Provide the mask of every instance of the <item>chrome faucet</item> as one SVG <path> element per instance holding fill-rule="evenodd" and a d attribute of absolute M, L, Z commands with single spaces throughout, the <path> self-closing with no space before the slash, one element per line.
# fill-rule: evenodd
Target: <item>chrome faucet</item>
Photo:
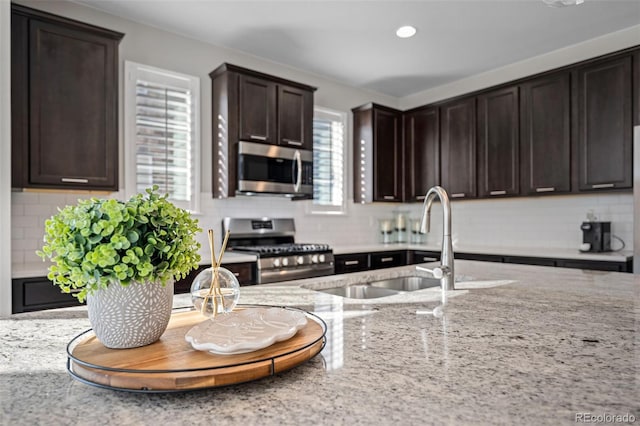
<path fill-rule="evenodd" d="M 454 290 L 454 259 L 451 232 L 451 213 L 449 197 L 445 189 L 439 186 L 434 186 L 428 190 L 424 200 L 420 233 L 428 233 L 430 229 L 430 224 L 431 208 L 433 201 L 436 196 L 440 199 L 443 209 L 443 231 L 441 255 L 441 264 L 439 268 L 435 268 L 431 270 L 425 268 L 419 267 L 420 270 L 429 272 L 436 278 L 440 278 L 443 295 L 445 291 Z"/>

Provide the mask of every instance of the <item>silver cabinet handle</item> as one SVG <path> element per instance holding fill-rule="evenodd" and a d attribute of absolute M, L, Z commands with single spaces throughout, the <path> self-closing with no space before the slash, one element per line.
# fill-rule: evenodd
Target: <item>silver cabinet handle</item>
<path fill-rule="evenodd" d="M 418 200 L 423 200 L 425 199 L 425 195 L 420 195 L 415 197 L 417 201 Z"/>
<path fill-rule="evenodd" d="M 381 262 L 389 262 L 394 260 L 394 258 L 392 257 L 386 257 L 384 258 L 380 258 Z"/>
<path fill-rule="evenodd" d="M 555 191 L 555 187 L 539 187 L 541 188 L 536 188 L 536 192 L 553 192 Z"/>
<path fill-rule="evenodd" d="M 290 145 L 301 146 L 303 145 L 303 143 L 299 141 L 289 140 L 291 139 L 284 139 L 283 137 L 282 141 Z"/>
<path fill-rule="evenodd" d="M 61 182 L 74 183 L 82 183 L 84 184 L 89 183 L 89 180 L 84 178 L 67 178 L 63 177 L 62 179 L 61 177 Z"/>
<path fill-rule="evenodd" d="M 233 272 L 233 275 L 237 277 L 241 276 L 240 275 L 240 273 L 238 272 Z"/>
<path fill-rule="evenodd" d="M 294 192 L 297 192 L 296 193 L 300 191 L 302 176 L 302 163 L 300 151 L 296 150 L 293 157 L 294 162 L 294 166 L 297 166 L 296 180 L 294 183 Z"/>
<path fill-rule="evenodd" d="M 383 196 L 383 199 L 388 200 L 394 200 L 395 198 L 395 196 L 392 196 L 387 195 Z"/>
<path fill-rule="evenodd" d="M 253 139 L 257 140 L 266 141 L 268 137 L 264 136 L 250 135 L 250 138 Z"/>
<path fill-rule="evenodd" d="M 360 262 L 357 260 L 352 260 L 350 261 L 345 261 L 344 264 L 346 266 L 358 265 Z"/>
<path fill-rule="evenodd" d="M 451 197 L 454 198 L 462 198 L 466 196 L 466 194 L 464 193 L 455 193 L 451 194 Z"/>
<path fill-rule="evenodd" d="M 434 261 L 438 260 L 436 258 L 428 257 L 423 257 L 423 259 L 422 260 L 426 262 L 429 261 Z"/>
<path fill-rule="evenodd" d="M 609 188 L 614 187 L 614 184 L 612 183 L 608 183 L 604 184 L 596 184 L 592 185 L 593 190 L 594 189 L 603 188 Z"/>
<path fill-rule="evenodd" d="M 490 191 L 490 195 L 505 195 L 506 193 L 506 191 L 504 190 L 496 190 L 494 191 Z"/>

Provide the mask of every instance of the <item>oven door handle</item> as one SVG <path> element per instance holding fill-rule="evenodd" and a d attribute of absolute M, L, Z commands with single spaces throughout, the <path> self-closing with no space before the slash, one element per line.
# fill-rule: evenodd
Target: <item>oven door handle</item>
<path fill-rule="evenodd" d="M 295 150 L 293 158 L 293 173 L 295 176 L 294 188 L 294 192 L 300 192 L 302 176 L 302 164 L 301 155 L 299 150 Z"/>

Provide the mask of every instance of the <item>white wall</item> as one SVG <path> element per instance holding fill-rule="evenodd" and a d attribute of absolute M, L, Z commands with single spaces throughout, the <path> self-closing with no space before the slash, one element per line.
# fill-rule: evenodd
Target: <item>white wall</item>
<path fill-rule="evenodd" d="M 11 313 L 11 288 L 9 284 L 11 276 L 11 241 L 10 237 L 11 231 L 11 213 L 8 207 L 11 201 L 11 184 L 10 179 L 11 161 L 10 102 L 10 3 L 6 0 L 0 0 L 0 317 Z"/>
<path fill-rule="evenodd" d="M 502 69 L 451 85 L 401 99 L 396 99 L 338 84 L 313 75 L 227 49 L 209 45 L 138 24 L 71 3 L 54 1 L 44 2 L 21 0 L 23 4 L 123 32 L 125 36 L 120 46 L 120 58 L 199 76 L 201 80 L 202 118 L 202 214 L 198 216 L 202 229 L 213 228 L 219 236 L 222 217 L 288 216 L 296 218 L 299 242 L 323 242 L 340 246 L 372 243 L 377 240 L 377 219 L 390 216 L 395 208 L 401 207 L 417 217 L 422 206 L 385 204 L 363 205 L 349 203 L 347 216 L 314 216 L 306 213 L 306 202 L 293 202 L 281 198 L 241 197 L 225 200 L 212 199 L 210 191 L 211 127 L 211 94 L 209 72 L 223 62 L 232 63 L 319 87 L 315 97 L 315 104 L 348 112 L 351 108 L 370 101 L 404 109 L 516 78 L 545 69 L 584 59 L 591 51 L 593 56 L 625 47 L 633 37 L 621 37 L 618 33 L 557 53 L 566 63 L 553 62 L 547 57 L 526 61 L 526 66 Z M 585 218 L 588 210 L 593 210 L 603 220 L 612 220 L 613 232 L 632 246 L 632 225 L 633 207 L 631 194 L 607 194 L 601 195 L 556 196 L 494 200 L 456 201 L 453 206 L 454 237 L 459 244 L 500 246 L 574 248 L 580 243 L 581 235 L 579 225 Z M 25 193 L 12 193 L 11 208 L 13 237 L 11 243 L 13 262 L 17 265 L 40 260 L 33 253 L 41 246 L 44 220 L 56 212 L 57 207 L 76 202 L 78 194 Z M 439 241 L 440 215 L 434 214 L 434 232 L 427 237 L 429 242 Z M 8 279 L 0 282 L 0 291 L 7 291 Z M 351 128 L 349 124 L 347 141 L 351 141 Z M 204 232 L 199 238 L 203 244 L 206 240 Z M 347 174 L 351 191 L 351 173 Z M 120 124 L 124 120 L 120 109 Z"/>
<path fill-rule="evenodd" d="M 514 80 L 568 65 L 619 50 L 640 45 L 640 24 L 633 27 L 590 40 L 516 63 L 431 89 L 410 95 L 400 99 L 399 104 L 400 109 L 408 109 L 490 87 Z"/>

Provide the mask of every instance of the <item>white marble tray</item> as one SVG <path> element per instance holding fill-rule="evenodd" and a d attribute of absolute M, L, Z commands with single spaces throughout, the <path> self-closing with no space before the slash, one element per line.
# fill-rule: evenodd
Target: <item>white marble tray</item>
<path fill-rule="evenodd" d="M 270 308 L 247 308 L 218 316 L 214 319 L 207 320 L 191 328 L 185 335 L 186 341 L 190 343 L 194 349 L 224 355 L 247 353 L 267 347 L 277 342 L 289 339 L 295 335 L 297 331 L 306 325 L 307 321 L 305 313 L 282 308 L 272 307 Z"/>

